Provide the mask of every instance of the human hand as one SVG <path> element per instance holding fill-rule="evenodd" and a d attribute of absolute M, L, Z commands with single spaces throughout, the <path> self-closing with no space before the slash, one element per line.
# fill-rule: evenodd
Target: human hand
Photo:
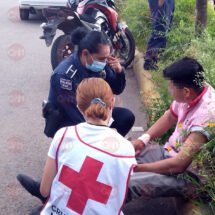
<path fill-rule="evenodd" d="M 109 56 L 108 59 L 108 65 L 117 73 L 121 73 L 122 69 L 121 65 L 118 58 L 111 56 Z"/>
<path fill-rule="evenodd" d="M 132 141 L 132 145 L 133 144 L 135 151 L 135 155 L 138 156 L 144 148 L 145 146 L 145 145 L 141 140 L 137 139 L 138 140 Z"/>
<path fill-rule="evenodd" d="M 141 172 L 141 164 L 137 164 L 134 168 L 133 171 L 136 172 Z"/>

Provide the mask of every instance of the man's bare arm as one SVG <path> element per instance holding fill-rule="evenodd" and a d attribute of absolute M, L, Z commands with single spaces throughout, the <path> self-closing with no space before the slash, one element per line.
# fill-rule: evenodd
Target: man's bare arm
<path fill-rule="evenodd" d="M 156 138 L 160 137 L 164 134 L 177 122 L 177 118 L 168 110 L 155 122 L 155 124 L 150 127 L 145 133 L 149 134 L 150 135 L 150 139 L 152 140 Z M 144 148 L 143 142 L 142 141 L 138 139 L 133 142 L 134 147 L 137 154 Z"/>
<path fill-rule="evenodd" d="M 41 192 L 42 196 L 47 197 L 50 193 L 52 183 L 55 176 L 57 172 L 56 168 L 56 164 L 55 160 L 49 157 L 48 157 L 45 165 L 42 178 L 40 186 L 40 194 Z"/>
<path fill-rule="evenodd" d="M 179 173 L 180 173 L 184 172 L 191 163 L 194 155 L 198 152 L 199 152 L 201 145 L 207 142 L 207 139 L 203 134 L 195 132 L 196 133 L 191 133 L 187 139 L 186 140 L 178 155 L 172 158 L 168 158 L 160 161 L 149 163 L 142 164 L 138 164 L 136 168 L 135 167 L 135 171 L 140 172 L 152 172 L 164 174 Z"/>

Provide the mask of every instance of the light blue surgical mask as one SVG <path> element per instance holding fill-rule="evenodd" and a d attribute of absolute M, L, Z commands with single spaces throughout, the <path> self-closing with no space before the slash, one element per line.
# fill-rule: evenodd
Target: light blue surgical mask
<path fill-rule="evenodd" d="M 92 57 L 93 61 L 93 63 L 91 64 L 86 63 L 86 68 L 94 72 L 100 72 L 105 68 L 106 64 L 106 62 L 102 62 L 100 61 L 94 60 L 92 56 L 90 55 Z"/>

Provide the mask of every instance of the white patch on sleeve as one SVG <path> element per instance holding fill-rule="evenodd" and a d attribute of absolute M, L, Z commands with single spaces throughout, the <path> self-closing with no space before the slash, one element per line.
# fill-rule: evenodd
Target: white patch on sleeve
<path fill-rule="evenodd" d="M 72 81 L 67 79 L 61 78 L 60 79 L 60 85 L 62 89 L 68 90 L 72 90 Z"/>

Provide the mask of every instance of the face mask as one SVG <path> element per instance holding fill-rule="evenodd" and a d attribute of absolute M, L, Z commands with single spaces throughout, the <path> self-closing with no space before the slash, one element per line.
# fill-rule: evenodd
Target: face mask
<path fill-rule="evenodd" d="M 91 56 L 93 60 L 93 63 L 91 64 L 86 63 L 86 68 L 94 72 L 101 72 L 104 68 L 106 66 L 106 62 L 101 62 L 93 59 L 94 58 L 90 55 Z"/>
<path fill-rule="evenodd" d="M 103 70 L 106 65 L 106 62 L 102 62 L 94 60 L 92 64 L 91 65 L 87 64 L 86 63 L 86 68 L 94 72 L 99 72 Z"/>

